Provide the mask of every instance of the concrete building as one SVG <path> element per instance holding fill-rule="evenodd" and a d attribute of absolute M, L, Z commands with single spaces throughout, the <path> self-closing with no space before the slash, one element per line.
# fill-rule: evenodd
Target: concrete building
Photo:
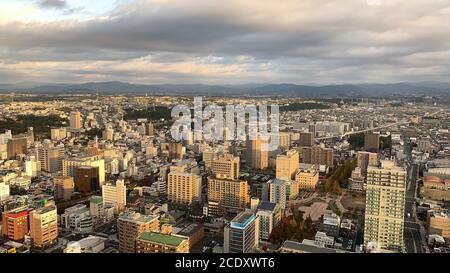
<path fill-rule="evenodd" d="M 105 164 L 104 159 L 102 159 L 97 156 L 84 156 L 86 157 L 81 157 L 67 158 L 62 161 L 62 166 L 63 164 L 62 170 L 63 176 L 68 176 L 75 177 L 76 173 L 75 172 L 78 166 L 79 167 L 85 166 L 92 167 L 98 167 L 99 184 L 104 184 L 105 180 Z"/>
<path fill-rule="evenodd" d="M 26 137 L 22 137 L 14 136 L 10 139 L 8 139 L 7 144 L 7 153 L 8 159 L 15 159 L 16 156 L 22 154 L 26 154 L 28 145 L 28 138 Z"/>
<path fill-rule="evenodd" d="M 11 240 L 17 242 L 22 242 L 29 231 L 29 213 L 33 210 L 26 207 L 21 207 L 7 211 L 2 212 L 2 238 L 5 240 Z"/>
<path fill-rule="evenodd" d="M 319 181 L 319 174 L 316 167 L 314 165 L 307 169 L 299 169 L 296 174 L 295 177 L 295 181 L 299 182 L 298 183 L 299 190 L 315 191 L 316 188 Z"/>
<path fill-rule="evenodd" d="M 57 242 L 58 236 L 58 232 L 57 213 L 56 206 L 50 205 L 35 210 L 30 213 L 30 232 L 31 244 L 33 248 L 44 249 L 53 246 Z"/>
<path fill-rule="evenodd" d="M 259 238 L 262 240 L 268 241 L 272 232 L 273 228 L 277 227 L 281 221 L 281 210 L 279 205 L 275 203 L 265 202 L 264 201 L 259 203 L 257 207 L 256 214 L 258 218 L 259 216 L 260 221 L 259 226 Z"/>
<path fill-rule="evenodd" d="M 450 213 L 446 210 L 442 210 L 438 211 L 434 211 L 432 212 L 428 215 L 429 231 L 428 229 L 430 235 L 434 234 L 435 235 L 439 235 L 443 237 L 444 239 L 449 240 L 450 238 Z"/>
<path fill-rule="evenodd" d="M 75 186 L 73 177 L 65 176 L 56 176 L 58 177 L 54 177 L 54 196 L 56 200 L 62 200 L 66 201 L 70 200 L 72 195 L 74 192 Z"/>
<path fill-rule="evenodd" d="M 113 206 L 116 214 L 118 214 L 123 211 L 125 210 L 126 202 L 127 202 L 126 197 L 126 188 L 124 180 L 119 179 L 114 183 L 108 183 L 102 186 L 102 193 L 103 203 L 105 204 L 109 204 Z"/>
<path fill-rule="evenodd" d="M 258 134 L 255 140 L 248 139 L 246 143 L 247 151 L 246 149 L 247 155 L 247 165 L 253 169 L 265 169 L 269 167 L 269 146 L 268 148 L 270 138 L 267 136 L 262 136 Z"/>
<path fill-rule="evenodd" d="M 166 234 L 159 232 L 143 232 L 138 238 L 136 242 L 136 252 L 139 253 L 189 253 L 189 241 L 187 237 L 175 234 Z"/>
<path fill-rule="evenodd" d="M 367 176 L 366 206 L 365 210 L 364 241 L 366 245 L 370 243 L 376 243 L 380 249 L 401 251 L 403 247 L 404 218 L 405 204 L 406 178 L 406 170 L 395 165 L 395 162 L 382 160 L 380 168 L 376 167 L 368 167 Z"/>
<path fill-rule="evenodd" d="M 101 237 L 90 235 L 89 236 L 78 241 L 73 242 L 69 242 L 67 246 L 64 250 L 63 252 L 66 253 L 99 253 L 103 250 L 105 249 L 105 241 L 108 240 L 102 237 Z"/>
<path fill-rule="evenodd" d="M 10 195 L 10 185 L 5 182 L 0 182 L 0 201 L 3 201 L 8 199 Z"/>
<path fill-rule="evenodd" d="M 224 253 L 252 253 L 258 247 L 259 243 L 259 217 L 252 212 L 248 211 L 243 211 L 236 216 L 224 229 Z"/>
<path fill-rule="evenodd" d="M 339 233 L 341 221 L 340 217 L 334 213 L 326 213 L 328 214 L 324 214 L 323 219 L 322 226 L 323 232 L 330 236 L 337 237 L 339 236 Z"/>
<path fill-rule="evenodd" d="M 70 113 L 70 129 L 81 129 L 82 127 L 81 117 L 81 113 L 79 111 L 75 111 Z"/>
<path fill-rule="evenodd" d="M 379 134 L 373 133 L 366 133 L 364 136 L 364 149 L 367 151 L 371 152 L 375 152 L 375 153 L 379 151 L 380 142 L 380 138 Z"/>
<path fill-rule="evenodd" d="M 117 223 L 118 231 L 119 247 L 119 251 L 123 253 L 136 253 L 136 239 L 144 232 L 155 231 L 159 231 L 160 227 L 159 221 L 157 216 L 147 215 L 143 215 L 135 212 L 129 211 L 119 216 Z"/>
<path fill-rule="evenodd" d="M 314 146 L 315 140 L 314 133 L 312 132 L 300 132 L 299 135 L 298 146 L 301 147 L 310 147 Z"/>
<path fill-rule="evenodd" d="M 333 166 L 334 158 L 333 149 L 331 148 L 325 148 L 322 144 L 322 146 L 307 147 L 303 147 L 299 148 L 301 161 L 302 163 L 313 164 L 322 165 Z"/>
<path fill-rule="evenodd" d="M 274 179 L 268 182 L 269 188 L 269 202 L 279 204 L 279 205 L 282 210 L 286 209 L 287 201 L 287 194 L 286 192 L 287 188 L 287 184 L 285 180 Z"/>
<path fill-rule="evenodd" d="M 89 232 L 93 230 L 93 221 L 89 209 L 86 205 L 82 204 L 78 204 L 71 207 L 65 209 L 64 213 L 61 216 L 61 226 L 67 229 L 71 229 L 77 232 Z"/>
<path fill-rule="evenodd" d="M 236 180 L 221 178 L 208 177 L 208 214 L 214 216 L 220 216 L 224 215 L 227 211 L 239 211 L 245 208 L 249 202 L 249 187 L 247 181 L 243 180 Z"/>
<path fill-rule="evenodd" d="M 291 180 L 295 179 L 296 170 L 298 169 L 299 163 L 299 154 L 297 150 L 290 150 L 286 152 L 277 156 L 276 161 L 276 178 L 278 179 L 287 180 Z"/>
<path fill-rule="evenodd" d="M 240 158 L 236 156 L 234 156 L 230 154 L 225 154 L 216 158 L 212 161 L 212 171 L 214 175 L 218 178 L 233 179 L 231 180 L 238 179 L 239 175 L 240 165 Z"/>
<path fill-rule="evenodd" d="M 96 192 L 100 190 L 99 173 L 99 169 L 98 167 L 86 166 L 80 166 L 75 168 L 75 176 L 74 180 L 75 188 L 77 192 L 86 193 Z"/>
<path fill-rule="evenodd" d="M 62 163 L 64 158 L 65 150 L 64 145 L 54 146 L 50 141 L 45 141 L 41 144 L 36 144 L 37 148 L 36 149 L 36 158 L 40 163 L 40 169 L 45 172 L 54 173 L 58 172 L 62 170 Z"/>
<path fill-rule="evenodd" d="M 167 190 L 168 194 L 168 198 L 171 202 L 175 203 L 186 204 L 190 204 L 194 202 L 201 202 L 201 178 L 198 174 L 187 172 L 176 171 L 171 171 L 168 176 Z"/>
<path fill-rule="evenodd" d="M 367 172 L 367 168 L 370 166 L 377 166 L 378 164 L 378 154 L 376 153 L 367 152 L 363 151 L 359 151 L 357 154 L 357 167 L 361 168 L 361 171 L 364 176 Z"/>

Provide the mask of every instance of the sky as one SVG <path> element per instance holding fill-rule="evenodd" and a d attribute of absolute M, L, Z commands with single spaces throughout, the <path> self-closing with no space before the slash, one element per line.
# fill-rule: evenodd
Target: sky
<path fill-rule="evenodd" d="M 149 84 L 177 83 L 230 84 L 257 83 L 335 84 L 348 83 L 378 83 L 436 81 L 449 82 L 450 68 L 450 0 L 238 0 L 12 0 L 0 0 L 0 84 L 19 83 L 74 83 L 108 81 L 120 81 Z"/>

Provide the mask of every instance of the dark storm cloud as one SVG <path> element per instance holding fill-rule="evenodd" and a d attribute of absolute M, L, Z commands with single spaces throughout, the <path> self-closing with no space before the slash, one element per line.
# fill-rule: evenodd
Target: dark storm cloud
<path fill-rule="evenodd" d="M 23 23 L 13 22 L 0 24 L 0 64 L 20 62 L 57 62 L 65 67 L 60 70 L 67 74 L 98 76 L 102 78 L 165 79 L 170 82 L 171 76 L 181 81 L 191 76 L 200 81 L 210 78 L 228 80 L 233 71 L 239 72 L 239 81 L 252 80 L 265 76 L 271 81 L 316 81 L 325 80 L 329 82 L 356 81 L 386 79 L 399 81 L 433 73 L 444 76 L 448 74 L 449 60 L 448 52 L 450 47 L 449 1 L 381 1 L 382 5 L 374 7 L 368 6 L 365 0 L 351 0 L 333 1 L 321 0 L 287 1 L 282 5 L 276 1 L 179 1 L 173 0 L 139 1 L 121 6 L 108 15 L 87 20 L 71 20 L 51 22 Z M 66 1 L 38 1 L 42 4 L 55 7 L 67 7 Z M 210 67 L 212 74 L 205 73 Z M 79 65 L 87 66 L 80 70 Z M 49 69 L 55 68 L 48 64 Z"/>

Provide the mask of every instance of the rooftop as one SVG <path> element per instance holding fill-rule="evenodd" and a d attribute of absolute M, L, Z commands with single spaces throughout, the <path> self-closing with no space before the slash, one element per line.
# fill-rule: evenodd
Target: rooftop
<path fill-rule="evenodd" d="M 184 240 L 187 240 L 187 238 L 183 236 L 177 235 L 173 235 L 164 234 L 156 232 L 144 232 L 139 236 L 139 240 L 149 241 L 152 242 L 160 244 L 168 245 L 176 247 L 180 245 Z"/>

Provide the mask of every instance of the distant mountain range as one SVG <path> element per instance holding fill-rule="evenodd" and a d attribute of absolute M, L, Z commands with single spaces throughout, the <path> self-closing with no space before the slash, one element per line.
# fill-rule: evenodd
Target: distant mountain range
<path fill-rule="evenodd" d="M 125 94 L 174 95 L 236 95 L 259 96 L 294 96 L 307 97 L 330 96 L 338 97 L 347 96 L 366 96 L 371 97 L 376 96 L 397 95 L 446 95 L 450 94 L 450 83 L 436 82 L 403 83 L 381 84 L 352 84 L 318 85 L 276 84 L 259 84 L 253 83 L 238 85 L 216 85 L 194 84 L 156 84 L 152 85 L 125 83 L 127 82 L 110 81 L 112 82 L 91 82 L 79 84 L 53 84 L 31 83 L 9 84 L 0 84 L 0 93 L 7 93 L 11 92 L 24 93 L 51 94 L 58 93 L 62 94 L 79 93 Z"/>

